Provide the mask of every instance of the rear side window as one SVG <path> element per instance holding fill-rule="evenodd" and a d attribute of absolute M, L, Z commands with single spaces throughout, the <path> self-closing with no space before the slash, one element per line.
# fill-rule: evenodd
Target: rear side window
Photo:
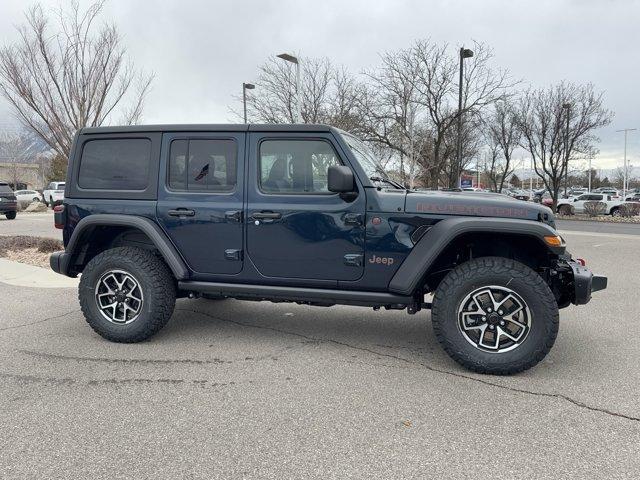
<path fill-rule="evenodd" d="M 168 178 L 169 189 L 175 190 L 201 192 L 230 192 L 235 190 L 237 178 L 237 163 L 236 144 L 234 140 L 226 139 L 184 139 L 171 141 Z"/>
<path fill-rule="evenodd" d="M 84 189 L 120 190 L 144 190 L 148 187 L 151 153 L 151 140 L 144 138 L 135 138 L 119 139 L 113 138 L 111 139 L 100 139 L 87 141 L 83 147 L 78 176 L 78 186 Z M 65 188 L 62 183 L 60 188 Z"/>

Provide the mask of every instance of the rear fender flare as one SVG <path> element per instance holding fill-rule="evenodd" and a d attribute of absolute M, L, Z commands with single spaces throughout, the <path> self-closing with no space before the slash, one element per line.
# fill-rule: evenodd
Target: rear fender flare
<path fill-rule="evenodd" d="M 166 235 L 154 221 L 145 217 L 129 215 L 107 214 L 96 214 L 85 217 L 78 222 L 65 249 L 65 253 L 70 257 L 66 265 L 72 265 L 80 251 L 84 242 L 96 227 L 107 226 L 121 226 L 139 229 L 151 240 L 162 256 L 177 280 L 185 280 L 189 278 L 189 271 L 183 259 Z"/>

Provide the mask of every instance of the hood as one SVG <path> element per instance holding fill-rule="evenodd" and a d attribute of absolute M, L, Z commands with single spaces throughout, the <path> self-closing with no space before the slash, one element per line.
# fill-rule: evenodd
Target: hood
<path fill-rule="evenodd" d="M 405 208 L 406 213 L 418 213 L 448 215 L 493 217 L 527 219 L 537 221 L 541 220 L 555 228 L 554 216 L 550 208 L 536 203 L 518 200 L 502 194 L 479 192 L 448 192 L 434 191 L 432 192 L 414 192 L 407 194 Z"/>

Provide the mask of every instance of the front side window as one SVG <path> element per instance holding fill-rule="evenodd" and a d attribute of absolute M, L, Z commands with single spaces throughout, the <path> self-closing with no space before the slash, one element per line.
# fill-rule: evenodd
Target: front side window
<path fill-rule="evenodd" d="M 260 143 L 259 172 L 259 180 L 260 188 L 264 193 L 303 194 L 328 194 L 328 168 L 333 165 L 340 165 L 341 163 L 335 151 L 329 142 L 321 140 L 266 140 Z"/>
<path fill-rule="evenodd" d="M 86 141 L 83 148 L 78 176 L 78 184 L 80 188 L 87 189 L 122 190 L 144 190 L 148 187 L 151 156 L 151 140 L 144 138 L 129 138 L 125 139 L 102 139 Z M 64 183 L 58 183 L 56 189 L 64 189 Z"/>
<path fill-rule="evenodd" d="M 224 139 L 185 139 L 171 141 L 168 177 L 169 188 L 176 190 L 211 192 L 229 192 L 234 190 L 236 185 L 237 165 L 236 144 L 234 140 Z"/>

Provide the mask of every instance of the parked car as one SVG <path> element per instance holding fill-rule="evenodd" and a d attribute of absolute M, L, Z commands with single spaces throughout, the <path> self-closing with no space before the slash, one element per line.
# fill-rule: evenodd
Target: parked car
<path fill-rule="evenodd" d="M 324 125 L 173 125 L 87 128 L 80 130 L 69 163 L 69 182 L 63 204 L 54 208 L 54 224 L 63 230 L 65 249 L 50 256 L 53 271 L 72 277 L 80 274 L 79 299 L 86 321 L 101 336 L 115 342 L 141 342 L 158 332 L 171 317 L 177 297 L 208 297 L 297 303 L 327 307 L 340 304 L 416 312 L 430 308 L 435 335 L 451 358 L 475 372 L 499 374 L 518 373 L 538 363 L 552 347 L 558 331 L 558 308 L 589 302 L 592 292 L 606 288 L 606 277 L 594 276 L 582 261 L 573 261 L 555 227 L 554 215 L 548 208 L 484 192 L 414 192 L 392 180 L 363 142 L 343 131 Z M 434 293 L 431 303 L 424 302 L 426 293 Z"/>
<path fill-rule="evenodd" d="M 625 202 L 640 202 L 640 193 L 634 193 L 633 195 L 629 196 L 626 197 Z"/>
<path fill-rule="evenodd" d="M 43 192 L 43 196 L 45 204 L 53 208 L 56 204 L 60 203 L 64 200 L 64 196 L 65 182 L 51 182 Z"/>
<path fill-rule="evenodd" d="M 8 184 L 4 182 L 0 182 L 0 214 L 4 214 L 7 219 L 11 220 L 16 218 L 17 212 L 17 200 L 15 195 L 13 191 Z"/>
<path fill-rule="evenodd" d="M 553 200 L 551 194 L 547 191 L 542 190 L 544 191 L 538 191 L 534 196 L 533 201 L 536 203 L 540 203 L 545 206 L 550 207 L 553 205 Z"/>
<path fill-rule="evenodd" d="M 611 196 L 612 200 L 617 200 L 621 198 L 620 192 L 616 189 L 612 187 L 600 187 L 600 188 L 593 190 L 592 193 L 597 193 L 606 194 L 610 196 Z"/>
<path fill-rule="evenodd" d="M 611 195 L 600 193 L 592 193 L 579 196 L 573 199 L 563 199 L 558 201 L 557 206 L 557 213 L 571 214 L 571 207 L 573 207 L 575 213 L 585 213 L 584 204 L 587 202 L 601 202 L 606 204 L 605 214 L 619 217 L 620 213 L 619 209 L 623 202 L 619 200 L 614 200 Z"/>
<path fill-rule="evenodd" d="M 42 195 L 38 192 L 34 190 L 19 190 L 14 192 L 18 202 L 23 203 L 39 202 L 43 200 Z"/>
<path fill-rule="evenodd" d="M 530 200 L 530 196 L 526 191 L 522 190 L 513 190 L 510 196 L 511 196 L 516 199 L 525 201 L 529 201 Z"/>

